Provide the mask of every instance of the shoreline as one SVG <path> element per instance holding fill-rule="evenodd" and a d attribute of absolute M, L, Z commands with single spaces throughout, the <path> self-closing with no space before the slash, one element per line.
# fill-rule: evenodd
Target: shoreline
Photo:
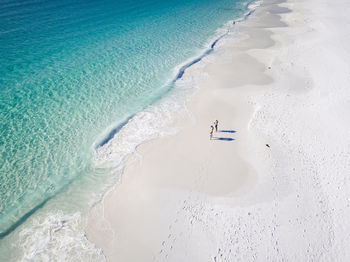
<path fill-rule="evenodd" d="M 193 66 L 200 62 L 214 51 L 215 46 L 226 36 L 230 33 L 229 31 L 230 29 L 227 24 L 231 24 L 235 25 L 243 22 L 247 19 L 254 13 L 256 8 L 260 5 L 261 0 L 251 0 L 247 7 L 248 11 L 242 14 L 239 18 L 228 21 L 229 22 L 216 30 L 219 31 L 224 30 L 227 32 L 219 34 L 217 31 L 213 38 L 213 39 L 208 42 L 208 47 L 203 49 L 201 53 L 196 56 L 190 58 L 181 64 L 180 64 L 174 68 L 174 76 L 162 86 L 167 87 L 168 91 L 165 91 L 162 95 L 160 99 L 158 99 L 151 104 L 146 107 L 148 108 L 154 106 L 167 96 L 169 96 L 169 90 L 176 88 L 179 80 L 181 81 L 186 70 L 190 69 Z M 111 130 L 105 132 L 104 136 L 102 136 L 94 143 L 93 148 L 96 150 L 108 144 L 123 127 L 128 124 L 128 122 L 134 118 L 138 113 L 135 113 L 127 118 L 118 125 L 109 129 Z M 144 141 L 147 143 L 148 140 Z"/>
<path fill-rule="evenodd" d="M 314 57 L 325 45 L 328 49 L 325 53 L 332 66 L 342 64 L 340 60 L 333 59 L 334 54 L 343 53 L 327 43 L 329 39 L 318 19 L 330 24 L 315 9 L 309 18 L 308 8 L 316 4 L 294 0 L 273 2 L 268 0 L 262 3 L 250 18 L 239 25 L 239 32 L 250 37 L 237 42 L 227 37 L 203 68 L 188 68 L 185 73 L 190 76 L 200 72 L 207 74 L 207 78 L 200 83 L 186 105 L 191 113 L 178 115 L 175 121 L 183 126 L 175 136 L 158 138 L 139 145 L 136 154 L 129 159 L 123 174 L 121 183 L 107 194 L 91 211 L 85 225 L 85 231 L 89 240 L 102 249 L 108 261 L 229 261 L 240 259 L 244 261 L 310 260 L 350 258 L 350 253 L 339 253 L 342 247 L 334 248 L 336 243 L 349 243 L 350 238 L 341 232 L 350 228 L 349 222 L 343 221 L 341 225 L 334 224 L 333 217 L 346 217 L 350 212 L 346 201 L 336 202 L 339 198 L 346 200 L 346 188 L 350 183 L 346 178 L 346 163 L 349 159 L 347 132 L 338 130 L 335 135 L 323 124 L 330 120 L 335 127 L 345 125 L 335 119 L 329 118 L 325 109 L 331 106 L 335 108 L 333 113 L 345 111 L 343 107 L 336 107 L 346 94 L 346 68 L 338 73 L 340 89 L 332 90 L 325 83 L 332 83 L 332 78 L 320 74 L 322 61 Z M 331 171 L 334 163 L 325 161 L 330 154 L 336 162 L 338 176 L 345 176 L 341 183 L 329 177 L 327 171 Z M 209 127 L 215 119 L 219 119 L 219 129 L 230 132 L 214 133 L 215 140 L 209 140 Z M 323 141 L 326 135 L 335 138 L 330 142 Z M 345 189 L 339 192 L 333 190 L 336 185 Z M 329 101 L 323 95 L 331 94 L 333 100 Z M 326 5 L 320 4 L 319 11 L 324 11 Z M 315 113 L 321 120 L 315 121 Z M 343 137 L 343 141 L 337 140 L 337 136 Z M 314 47 L 314 42 L 318 42 L 320 46 Z M 321 126 L 323 132 L 316 133 Z"/>

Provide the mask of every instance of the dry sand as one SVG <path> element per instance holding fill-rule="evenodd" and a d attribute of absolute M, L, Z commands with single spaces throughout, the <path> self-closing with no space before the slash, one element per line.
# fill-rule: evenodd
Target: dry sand
<path fill-rule="evenodd" d="M 332 2 L 291 0 L 286 2 L 266 0 L 248 20 L 238 23 L 239 32 L 249 37 L 237 42 L 233 33 L 221 42 L 204 67 L 194 67 L 185 72 L 186 77 L 199 72 L 207 73 L 207 78 L 198 87 L 188 103 L 189 115 L 181 115 L 176 119 L 184 126 L 177 135 L 159 139 L 143 144 L 138 148 L 136 157 L 131 158 L 123 175 L 122 182 L 113 190 L 91 211 L 86 230 L 88 238 L 101 248 L 109 261 L 177 261 L 349 261 L 350 216 L 350 133 L 348 116 L 350 112 L 350 51 L 350 34 L 346 34 L 350 21 L 348 14 L 350 6 L 346 0 L 336 0 Z M 215 120 L 219 120 L 219 132 L 214 132 L 214 139 L 209 141 L 209 127 Z"/>

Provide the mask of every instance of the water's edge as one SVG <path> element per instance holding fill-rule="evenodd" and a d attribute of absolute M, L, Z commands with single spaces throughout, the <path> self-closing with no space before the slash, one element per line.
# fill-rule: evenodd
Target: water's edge
<path fill-rule="evenodd" d="M 218 37 L 211 43 L 209 48 L 204 51 L 203 54 L 195 58 L 194 58 L 187 63 L 180 67 L 174 79 L 168 85 L 168 90 L 173 89 L 177 81 L 181 79 L 183 76 L 186 70 L 188 69 L 199 62 L 204 58 L 211 54 L 214 50 L 214 49 L 218 42 L 226 36 L 227 36 L 228 32 L 226 32 Z M 135 114 L 128 118 L 116 127 L 112 129 L 104 139 L 99 143 L 98 144 L 96 148 L 102 147 L 102 146 L 106 145 L 109 141 L 113 139 L 118 132 L 126 125 L 127 125 L 130 120 L 134 118 Z M 244 13 L 242 17 L 231 22 L 234 25 L 241 22 L 246 20 L 247 19 L 254 13 L 255 9 L 252 9 L 245 13 Z M 165 97 L 168 93 L 167 91 L 163 96 L 157 99 L 154 103 L 157 102 Z M 250 4 L 254 2 L 259 2 L 257 1 L 253 1 L 248 4 Z M 149 107 L 153 105 L 154 104 L 151 104 L 146 107 Z"/>

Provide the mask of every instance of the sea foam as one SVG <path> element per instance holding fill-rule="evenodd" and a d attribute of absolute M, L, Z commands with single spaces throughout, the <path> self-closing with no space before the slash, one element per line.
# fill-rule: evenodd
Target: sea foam
<path fill-rule="evenodd" d="M 81 221 L 81 214 L 77 213 L 70 215 L 59 212 L 49 214 L 42 217 L 38 217 L 34 219 L 31 227 L 23 229 L 20 233 L 20 244 L 23 253 L 21 261 L 54 261 L 70 261 L 74 260 L 79 261 L 105 261 L 105 257 L 101 249 L 97 248 L 94 244 L 89 241 L 80 227 Z"/>

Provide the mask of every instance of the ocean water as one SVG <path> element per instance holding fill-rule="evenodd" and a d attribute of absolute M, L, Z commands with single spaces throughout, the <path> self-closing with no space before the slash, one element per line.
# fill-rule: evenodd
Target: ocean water
<path fill-rule="evenodd" d="M 106 190 L 118 180 L 126 157 L 143 141 L 166 133 L 160 129 L 181 106 L 176 100 L 182 95 L 173 91 L 177 80 L 182 77 L 186 67 L 198 62 L 200 58 L 213 48 L 224 32 L 218 30 L 228 22 L 241 16 L 248 9 L 249 0 L 182 0 L 174 1 L 144 0 L 58 1 L 26 0 L 22 1 L 2 0 L 0 6 L 0 231 L 0 261 L 28 260 L 41 261 L 52 261 L 63 255 L 85 261 L 105 260 L 102 251 L 95 248 L 77 228 L 83 211 L 100 198 Z"/>

